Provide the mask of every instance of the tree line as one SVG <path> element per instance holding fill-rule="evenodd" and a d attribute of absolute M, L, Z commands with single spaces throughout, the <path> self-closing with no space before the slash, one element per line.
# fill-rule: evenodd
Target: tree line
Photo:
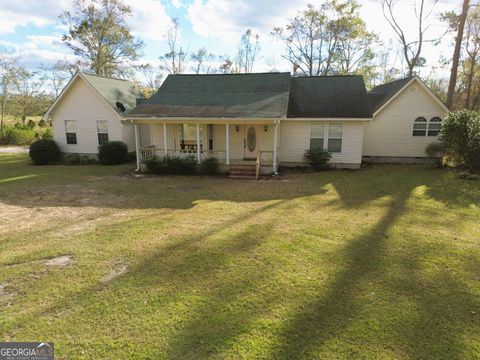
<path fill-rule="evenodd" d="M 269 34 L 284 47 L 282 58 L 290 64 L 292 75 L 304 76 L 359 74 L 363 75 L 369 87 L 406 76 L 412 76 L 428 62 L 422 55 L 426 43 L 438 44 L 442 38 L 451 37 L 455 53 L 444 58 L 445 64 L 452 63 L 449 83 L 432 75 L 426 79 L 431 88 L 452 108 L 465 108 L 478 110 L 480 106 L 480 13 L 477 5 L 468 0 L 462 0 L 462 11 L 438 14 L 435 9 L 436 1 L 412 0 L 417 31 L 413 38 L 409 38 L 399 19 L 398 4 L 397 0 L 381 0 L 383 15 L 396 35 L 393 43 L 383 45 L 378 35 L 369 31 L 360 15 L 360 3 L 356 0 L 323 0 L 300 11 L 283 26 L 275 27 Z M 194 73 L 251 73 L 261 52 L 260 36 L 247 29 L 241 37 L 235 54 L 214 55 L 204 47 L 191 51 L 181 43 L 181 27 L 178 19 L 172 19 L 166 35 L 167 52 L 159 57 L 160 66 L 141 62 L 144 43 L 132 34 L 127 21 L 133 10 L 121 0 L 75 0 L 71 11 L 63 11 L 57 19 L 67 29 L 61 39 L 74 55 L 75 61 L 60 61 L 50 66 L 42 66 L 35 70 L 25 69 L 18 58 L 4 49 L 0 49 L 0 106 L 2 125 L 5 114 L 12 114 L 22 119 L 42 113 L 59 93 L 71 76 L 79 70 L 105 76 L 135 79 L 147 96 L 157 89 L 167 74 Z M 445 25 L 445 33 L 436 38 L 429 37 L 429 30 L 434 16 L 440 16 Z M 269 70 L 277 71 L 274 66 Z"/>

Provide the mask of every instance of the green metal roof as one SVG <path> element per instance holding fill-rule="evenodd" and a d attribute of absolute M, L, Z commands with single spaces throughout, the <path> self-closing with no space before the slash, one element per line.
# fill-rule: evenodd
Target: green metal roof
<path fill-rule="evenodd" d="M 82 77 L 87 80 L 108 103 L 120 114 L 127 114 L 136 107 L 138 98 L 142 98 L 144 97 L 140 90 L 138 90 L 132 82 L 125 80 L 107 77 L 85 73 L 81 73 Z M 116 102 L 120 102 L 127 109 L 123 113 L 119 111 L 116 106 Z"/>
<path fill-rule="evenodd" d="M 282 118 L 286 116 L 290 86 L 290 73 L 257 73 L 255 74 L 217 74 L 195 75 L 169 75 L 157 93 L 137 106 L 129 115 L 133 116 L 154 117 L 189 117 L 224 118 Z"/>
<path fill-rule="evenodd" d="M 307 77 L 291 77 L 291 83 L 290 96 L 288 112 L 288 118 L 371 118 L 372 114 L 365 97 L 367 93 L 362 76 L 352 75 L 346 76 L 329 76 Z"/>

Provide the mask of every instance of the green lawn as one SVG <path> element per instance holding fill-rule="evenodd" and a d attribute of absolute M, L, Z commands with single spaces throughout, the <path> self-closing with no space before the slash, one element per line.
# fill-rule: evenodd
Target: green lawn
<path fill-rule="evenodd" d="M 480 358 L 480 182 L 457 179 L 455 172 L 420 166 L 377 166 L 358 171 L 331 171 L 315 174 L 291 175 L 267 181 L 236 181 L 223 178 L 154 177 L 134 178 L 128 174 L 131 167 L 61 166 L 33 167 L 24 155 L 0 155 L 0 284 L 6 286 L 0 296 L 0 339 L 14 341 L 54 341 L 58 359 L 137 359 L 270 358 L 274 359 L 323 358 L 467 359 Z M 63 268 L 47 267 L 42 260 L 62 255 L 73 255 L 74 264 Z M 101 281 L 114 268 L 128 266 L 128 272 L 107 283 Z"/>

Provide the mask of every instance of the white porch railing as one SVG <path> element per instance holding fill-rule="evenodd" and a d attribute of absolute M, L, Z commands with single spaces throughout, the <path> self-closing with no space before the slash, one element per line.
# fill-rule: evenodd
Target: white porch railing
<path fill-rule="evenodd" d="M 256 162 L 256 179 L 259 179 L 260 175 L 260 170 L 262 166 L 273 166 L 274 151 L 259 151 L 257 155 Z"/>
<path fill-rule="evenodd" d="M 141 151 L 142 156 L 142 160 L 147 159 L 154 157 L 165 157 L 166 155 L 169 157 L 179 157 L 181 158 L 190 156 L 195 157 L 197 156 L 197 150 L 187 149 L 182 150 L 180 149 L 167 149 L 167 154 L 165 154 L 165 150 L 160 148 L 155 147 L 154 145 L 143 147 Z M 225 163 L 226 159 L 226 151 L 222 150 L 201 150 L 200 153 L 202 159 L 211 158 L 213 157 L 218 159 L 220 162 Z"/>

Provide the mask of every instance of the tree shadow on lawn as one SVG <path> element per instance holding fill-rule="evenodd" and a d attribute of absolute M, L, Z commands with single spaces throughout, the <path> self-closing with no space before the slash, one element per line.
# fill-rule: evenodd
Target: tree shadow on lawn
<path fill-rule="evenodd" d="M 204 299 L 191 310 L 191 316 L 180 324 L 174 337 L 168 340 L 167 351 L 175 356 L 194 357 L 198 354 L 219 354 L 232 347 L 236 338 L 251 331 L 249 323 L 268 311 L 282 296 L 276 292 L 258 294 L 258 289 L 263 282 L 273 281 L 279 266 L 251 259 L 251 255 L 276 228 L 277 220 L 273 216 L 258 227 L 249 227 L 244 224 L 253 221 L 256 215 L 281 207 L 291 206 L 291 200 L 325 194 L 331 188 L 338 193 L 338 199 L 330 204 L 355 211 L 372 202 L 387 197 L 390 201 L 385 216 L 367 232 L 354 237 L 344 249 L 345 266 L 329 284 L 325 294 L 314 300 L 301 304 L 278 338 L 281 345 L 272 350 L 271 358 L 303 358 L 332 346 L 329 341 L 348 333 L 352 319 L 363 322 L 362 312 L 365 305 L 360 299 L 363 289 L 358 285 L 370 281 L 374 282 L 388 271 L 385 262 L 391 229 L 406 210 L 408 199 L 416 187 L 427 186 L 426 195 L 453 205 L 468 206 L 475 198 L 464 196 L 472 188 L 452 189 L 453 195 L 446 196 L 441 192 L 430 191 L 432 185 L 441 186 L 445 182 L 435 182 L 435 175 L 422 170 L 416 177 L 411 170 L 400 168 L 393 175 L 380 172 L 375 177 L 366 170 L 358 173 L 330 172 L 319 174 L 310 174 L 290 182 L 238 182 L 221 179 L 200 179 L 200 187 L 189 191 L 187 186 L 198 186 L 193 178 L 177 178 L 174 184 L 167 178 L 142 179 L 132 207 L 154 206 L 158 208 L 190 208 L 199 200 L 244 202 L 279 200 L 217 225 L 211 226 L 205 231 L 176 239 L 166 246 L 162 246 L 139 264 L 133 266 L 128 274 L 109 286 L 121 286 L 122 282 L 138 281 L 138 286 L 155 289 L 158 278 L 172 286 L 172 297 L 165 296 L 166 304 L 156 303 L 155 307 L 167 306 L 177 292 L 187 292 L 203 280 L 207 290 L 200 286 Z M 460 358 L 462 353 L 462 337 L 468 320 L 464 315 L 465 307 L 478 307 L 478 302 L 451 273 L 438 273 L 432 279 L 437 285 L 419 295 L 421 285 L 398 289 L 395 284 L 382 284 L 383 291 L 414 300 L 417 308 L 390 329 L 401 338 L 390 345 L 391 336 L 378 340 L 384 347 L 403 352 L 414 358 L 442 357 L 446 350 L 450 358 Z M 103 289 L 96 284 L 64 297 L 64 301 L 41 312 L 47 314 L 74 307 L 88 306 L 89 295 Z M 237 234 L 220 244 L 204 247 L 200 246 L 206 239 L 241 223 L 243 227 Z M 423 250 L 417 254 L 413 252 L 403 258 L 405 272 L 416 268 L 427 253 Z M 235 261 L 251 260 L 254 271 L 243 274 L 235 274 Z M 241 306 L 230 308 L 229 304 L 237 301 L 242 302 L 245 297 L 246 307 L 239 313 Z M 171 191 L 182 191 L 181 199 L 176 203 Z M 130 181 L 114 190 L 124 190 L 136 183 Z M 310 206 L 323 206 L 321 195 L 317 201 L 312 201 Z M 137 321 L 146 317 L 139 312 Z M 366 322 L 366 330 L 375 332 Z M 414 250 L 420 247 L 416 244 L 411 244 Z M 146 273 L 159 276 L 144 277 Z M 217 309 L 219 316 L 211 316 Z"/>
<path fill-rule="evenodd" d="M 480 191 L 474 183 L 456 178 L 455 174 L 447 170 L 436 170 L 425 166 L 399 165 L 370 166 L 359 171 L 328 171 L 317 174 L 309 174 L 276 180 L 258 181 L 236 181 L 223 178 L 168 176 L 134 178 L 128 175 L 129 166 L 31 166 L 24 160 L 25 166 L 6 165 L 0 176 L 0 201 L 7 204 L 22 206 L 61 207 L 88 207 L 130 209 L 190 209 L 200 200 L 240 202 L 253 202 L 301 198 L 325 193 L 328 185 L 332 185 L 339 195 L 342 207 L 357 208 L 390 193 L 401 184 L 410 182 L 412 177 L 416 178 L 419 184 L 428 186 L 428 195 L 434 199 L 450 205 L 466 206 L 480 203 Z M 4 166 L 4 159 L 0 166 Z M 13 159 L 22 159 L 17 156 Z"/>
<path fill-rule="evenodd" d="M 350 241 L 344 250 L 346 261 L 345 268 L 329 283 L 326 294 L 299 307 L 279 337 L 281 345 L 272 351 L 271 358 L 292 359 L 321 357 L 322 350 L 331 355 L 349 349 L 345 356 L 378 356 L 377 351 L 390 352 L 392 356 L 403 356 L 421 359 L 434 358 L 457 359 L 468 357 L 465 353 L 464 335 L 473 337 L 480 326 L 466 309 L 478 309 L 480 303 L 473 293 L 460 281 L 456 279 L 454 273 L 439 269 L 429 280 L 432 288 L 425 290 L 422 282 L 413 279 L 420 270 L 420 262 L 429 255 L 427 250 L 420 251 L 420 244 L 408 244 L 413 247 L 404 257 L 389 259 L 395 261 L 403 261 L 404 270 L 411 278 L 406 281 L 405 289 L 395 281 L 376 284 L 388 274 L 390 232 L 400 217 L 405 213 L 408 200 L 413 190 L 424 185 L 424 179 L 408 177 L 397 187 L 384 192 L 382 179 L 378 179 L 382 184 L 372 189 L 378 198 L 388 195 L 392 199 L 386 214 L 370 231 Z M 398 316 L 396 306 L 387 304 L 387 313 L 383 303 L 378 301 L 380 323 L 369 317 L 368 302 L 364 301 L 368 296 L 368 284 L 381 293 L 391 297 L 391 303 L 401 307 L 403 301 L 414 301 L 414 311 L 399 314 L 399 320 L 389 325 L 389 315 Z M 448 203 L 463 206 L 471 204 L 472 198 L 468 199 L 462 194 L 446 195 L 437 189 L 426 193 Z M 356 208 L 364 205 L 364 199 L 341 196 L 344 206 Z M 346 183 L 333 181 L 333 185 L 340 195 Z M 366 336 L 366 342 L 361 341 L 363 335 L 370 333 Z M 441 253 L 451 249 L 437 249 Z M 441 185 L 442 181 L 436 181 L 435 185 Z M 351 333 L 353 328 L 359 333 Z M 462 192 L 472 190 L 463 188 Z M 385 316 L 383 325 L 381 316 Z"/>
<path fill-rule="evenodd" d="M 116 288 L 123 283 L 133 283 L 133 289 L 138 288 L 140 294 L 145 293 L 149 294 L 158 292 L 157 287 L 162 284 L 168 283 L 173 295 L 161 307 L 167 307 L 169 301 L 173 301 L 180 293 L 189 291 L 208 279 L 213 278 L 212 288 L 219 288 L 218 279 L 222 271 L 229 268 L 229 263 L 240 257 L 250 258 L 255 247 L 261 244 L 274 225 L 272 219 L 259 224 L 255 220 L 257 216 L 281 206 L 286 201 L 277 201 L 223 223 L 211 226 L 205 231 L 172 239 L 167 245 L 163 246 L 146 258 L 142 258 L 138 264 L 133 264 L 127 273 L 106 287 L 99 282 L 67 293 L 63 293 L 61 298 L 50 306 L 39 309 L 36 313 L 23 313 L 29 318 L 49 316 L 55 317 L 57 313 L 67 314 L 71 311 L 83 311 L 94 302 L 94 298 L 103 291 L 112 287 Z M 205 246 L 206 239 L 239 224 L 243 224 L 235 234 L 221 242 L 216 241 L 216 246 Z M 136 320 L 144 318 L 148 311 L 147 307 L 142 306 L 136 309 L 141 310 L 135 317 L 132 311 L 131 318 Z M 232 273 L 238 282 L 253 283 L 252 279 L 246 275 Z M 223 285 L 235 288 L 243 286 L 229 280 Z M 157 311 L 159 306 L 155 299 L 148 298 L 154 305 L 153 311 Z M 23 327 L 29 327 L 28 321 L 17 327 L 15 333 Z M 96 316 L 91 312 L 89 318 Z M 160 299 L 166 294 L 159 294 Z M 264 271 L 265 277 L 270 273 Z M 9 338 L 8 333 L 2 334 Z M 64 321 L 70 321 L 67 316 Z"/>

